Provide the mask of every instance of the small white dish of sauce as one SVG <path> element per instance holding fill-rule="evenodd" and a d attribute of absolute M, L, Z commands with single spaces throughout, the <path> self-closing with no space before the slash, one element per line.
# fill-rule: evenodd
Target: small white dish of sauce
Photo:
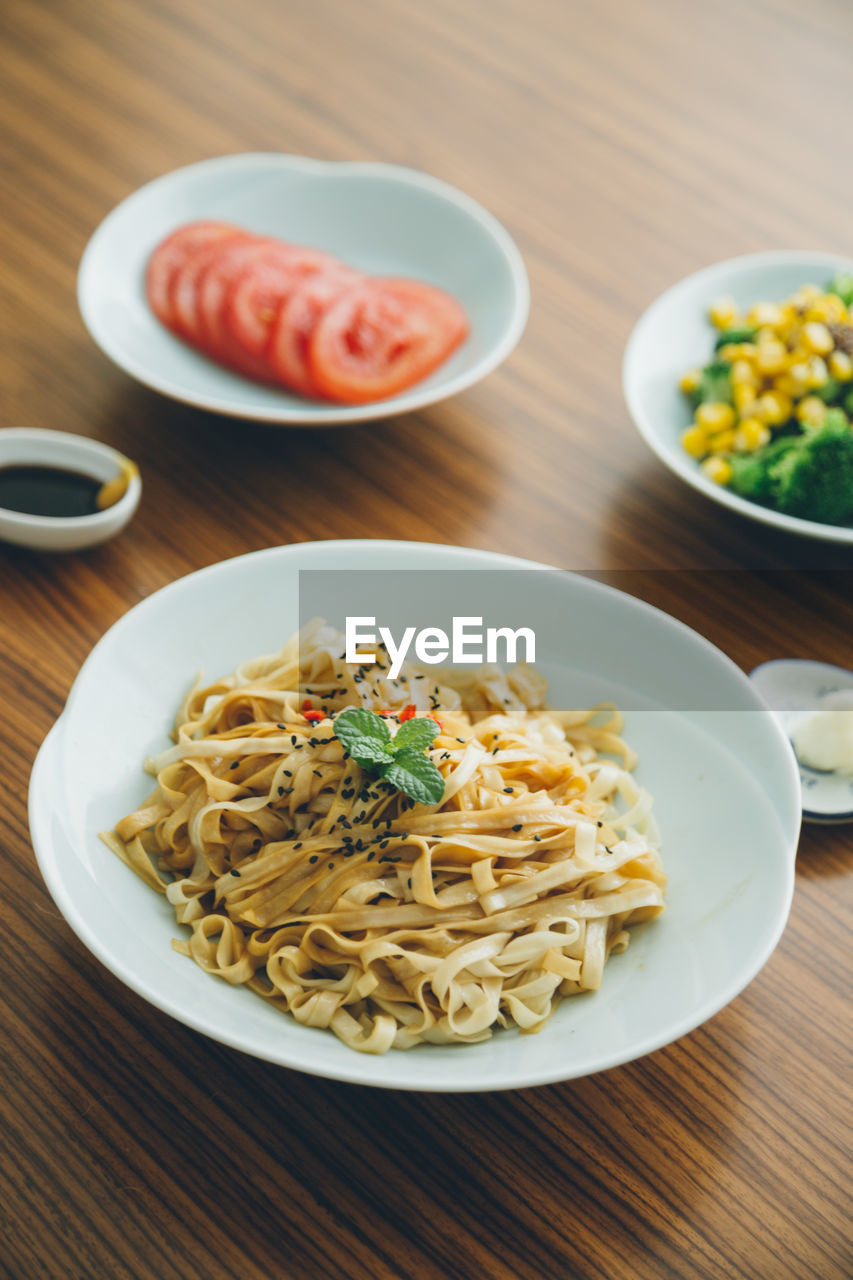
<path fill-rule="evenodd" d="M 102 543 L 123 529 L 135 512 L 141 495 L 141 480 L 136 465 L 119 452 L 98 441 L 62 431 L 18 427 L 0 429 L 0 540 L 40 550 L 71 551 Z"/>
<path fill-rule="evenodd" d="M 750 678 L 779 721 L 791 744 L 798 762 L 803 795 L 803 819 L 809 822 L 827 824 L 853 821 L 853 670 L 821 662 L 796 659 L 777 659 L 762 664 L 750 673 Z"/>

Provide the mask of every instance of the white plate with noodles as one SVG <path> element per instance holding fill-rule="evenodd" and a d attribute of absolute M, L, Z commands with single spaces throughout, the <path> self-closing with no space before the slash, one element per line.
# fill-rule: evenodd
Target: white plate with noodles
<path fill-rule="evenodd" d="M 274 1063 L 325 1077 L 391 1088 L 458 1091 L 524 1087 L 577 1077 L 636 1059 L 691 1031 L 735 997 L 767 961 L 788 919 L 800 815 L 800 786 L 791 747 L 743 673 L 703 638 L 652 607 L 586 578 L 486 552 L 422 544 L 364 541 L 293 545 L 224 561 L 173 583 L 130 610 L 93 649 L 33 767 L 29 819 L 38 862 L 53 898 L 76 934 L 115 975 L 159 1009 L 216 1040 Z M 460 585 L 466 613 L 500 614 L 509 571 L 537 642 L 535 671 L 457 676 L 431 666 L 388 677 L 346 666 L 324 632 L 311 632 L 299 653 L 253 663 L 257 655 L 277 654 L 297 629 L 300 570 L 358 571 L 397 570 L 416 583 L 421 569 Z M 389 736 L 430 715 L 442 722 L 440 734 L 426 750 L 445 781 L 440 802 L 410 806 L 396 789 L 359 772 L 334 733 L 334 717 L 351 704 L 391 712 Z M 605 701 L 619 709 L 577 713 Z M 177 718 L 184 724 L 177 744 L 169 737 Z M 159 782 L 142 770 L 151 756 Z"/>

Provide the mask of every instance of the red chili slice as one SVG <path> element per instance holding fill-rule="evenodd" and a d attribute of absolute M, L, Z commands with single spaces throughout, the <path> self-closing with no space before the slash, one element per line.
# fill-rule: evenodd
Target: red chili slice
<path fill-rule="evenodd" d="M 219 221 L 203 220 L 182 226 L 168 236 L 155 248 L 148 261 L 145 280 L 146 293 L 150 306 L 159 320 L 169 328 L 173 328 L 173 314 L 170 296 L 170 288 L 175 272 L 183 263 L 188 255 L 203 246 L 239 233 L 237 228 Z"/>
<path fill-rule="evenodd" d="M 348 289 L 361 282 L 363 277 L 358 273 L 343 267 L 334 272 L 312 277 L 299 284 L 281 304 L 275 317 L 267 357 L 277 376 L 290 388 L 303 395 L 317 395 L 317 388 L 308 366 L 307 357 L 308 341 L 320 315 L 332 303 Z"/>
<path fill-rule="evenodd" d="M 307 341 L 307 366 L 319 394 L 341 403 L 365 403 L 397 394 L 427 376 L 457 347 L 467 334 L 469 324 L 459 303 L 446 292 L 422 282 L 393 279 L 370 279 L 347 291 L 323 311 Z"/>
<path fill-rule="evenodd" d="M 281 244 L 275 247 L 275 252 L 255 258 L 234 281 L 228 291 L 224 305 L 224 321 L 231 335 L 248 351 L 258 357 L 263 356 L 269 346 L 273 320 L 279 307 L 303 279 L 338 268 L 337 260 L 322 251 Z"/>

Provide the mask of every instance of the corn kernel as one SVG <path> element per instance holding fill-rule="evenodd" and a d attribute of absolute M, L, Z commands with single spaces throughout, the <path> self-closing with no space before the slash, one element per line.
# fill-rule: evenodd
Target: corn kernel
<path fill-rule="evenodd" d="M 697 408 L 695 414 L 695 423 L 709 432 L 718 432 L 733 427 L 735 420 L 735 413 L 732 406 L 723 402 L 710 402 L 700 404 Z"/>
<path fill-rule="evenodd" d="M 681 435 L 681 445 L 689 455 L 695 458 L 703 458 L 708 451 L 707 434 L 703 428 L 694 425 L 685 429 Z"/>
<path fill-rule="evenodd" d="M 701 464 L 702 471 L 709 479 L 718 484 L 725 485 L 730 481 L 732 474 L 731 464 L 724 458 L 720 456 L 712 456 L 704 460 Z"/>
<path fill-rule="evenodd" d="M 829 356 L 828 366 L 831 376 L 840 382 L 850 381 L 853 377 L 853 359 L 846 351 L 836 350 Z"/>
<path fill-rule="evenodd" d="M 735 326 L 740 318 L 736 302 L 733 297 L 727 296 L 716 299 L 711 305 L 709 312 L 709 317 L 713 325 L 721 331 Z"/>
<path fill-rule="evenodd" d="M 731 452 L 734 448 L 735 433 L 734 429 L 730 428 L 715 433 L 708 436 L 708 452 L 712 454 L 719 454 Z"/>
<path fill-rule="evenodd" d="M 835 294 L 824 294 L 808 304 L 805 320 L 809 321 L 843 323 L 846 319 L 846 307 L 841 298 Z"/>
<path fill-rule="evenodd" d="M 784 370 L 788 361 L 788 353 L 785 344 L 777 339 L 760 342 L 755 360 L 755 368 L 764 376 L 771 376 Z"/>
<path fill-rule="evenodd" d="M 815 299 L 823 295 L 823 290 L 817 285 L 813 283 L 806 283 L 799 288 L 795 297 L 799 296 L 803 301 L 809 303 Z"/>
<path fill-rule="evenodd" d="M 822 425 L 828 411 L 826 403 L 816 396 L 809 396 L 800 401 L 796 410 L 796 415 L 800 422 L 816 426 Z"/>
<path fill-rule="evenodd" d="M 810 321 L 803 325 L 801 339 L 803 346 L 814 354 L 821 356 L 828 354 L 833 349 L 834 343 L 831 333 L 824 323 L 816 321 Z"/>
<path fill-rule="evenodd" d="M 785 321 L 785 313 L 780 305 L 770 302 L 758 302 L 748 311 L 746 319 L 749 325 L 761 328 L 767 327 L 774 330 Z"/>
<path fill-rule="evenodd" d="M 718 353 L 720 359 L 728 361 L 735 361 L 740 355 L 740 344 L 734 343 L 728 343 L 720 347 Z"/>
<path fill-rule="evenodd" d="M 744 358 L 737 358 L 732 364 L 730 374 L 732 385 L 734 387 L 742 386 L 757 387 L 759 380 L 754 369 L 748 360 Z"/>
<path fill-rule="evenodd" d="M 799 360 L 790 364 L 786 376 L 789 381 L 789 387 L 780 387 L 781 390 L 785 390 L 796 398 L 804 394 L 810 387 L 810 370 L 808 361 Z"/>
<path fill-rule="evenodd" d="M 759 397 L 754 410 L 754 416 L 769 425 L 780 425 L 785 422 L 791 417 L 793 410 L 793 402 L 791 398 L 778 391 L 769 391 Z"/>
<path fill-rule="evenodd" d="M 733 449 L 738 452 L 751 452 L 761 447 L 771 439 L 771 429 L 754 417 L 742 419 L 734 435 Z"/>
<path fill-rule="evenodd" d="M 808 363 L 809 374 L 808 381 L 808 387 L 817 389 L 824 386 L 828 380 L 829 376 L 828 368 L 826 363 L 821 356 L 812 356 Z"/>
<path fill-rule="evenodd" d="M 733 396 L 734 406 L 738 414 L 742 417 L 752 413 L 756 403 L 756 387 L 744 384 L 733 387 Z"/>
<path fill-rule="evenodd" d="M 681 391 L 688 395 L 692 394 L 698 389 L 701 377 L 701 369 L 695 368 L 685 373 L 682 377 L 679 384 Z"/>
<path fill-rule="evenodd" d="M 789 371 L 777 376 L 773 381 L 771 390 L 795 399 L 804 393 L 806 388 L 791 377 Z"/>

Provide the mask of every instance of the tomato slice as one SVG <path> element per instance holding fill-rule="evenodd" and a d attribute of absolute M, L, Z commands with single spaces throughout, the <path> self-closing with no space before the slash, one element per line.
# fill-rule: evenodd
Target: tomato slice
<path fill-rule="evenodd" d="M 174 320 L 170 294 L 171 285 L 176 271 L 184 262 L 187 256 L 204 246 L 239 233 L 237 228 L 225 223 L 209 220 L 202 220 L 181 226 L 159 243 L 152 253 L 147 263 L 145 281 L 146 293 L 150 306 L 159 320 L 169 328 L 173 327 Z"/>
<path fill-rule="evenodd" d="M 320 315 L 307 342 L 307 365 L 318 394 L 341 403 L 366 403 L 399 393 L 430 374 L 461 343 L 468 331 L 468 321 L 460 304 L 446 292 L 422 282 L 400 279 L 366 279 L 331 303 Z"/>
<path fill-rule="evenodd" d="M 304 279 L 343 267 L 330 255 L 318 250 L 281 244 L 252 261 L 231 284 L 224 301 L 224 322 L 231 334 L 248 351 L 259 358 L 264 355 L 269 345 L 273 321 L 281 304 Z"/>
<path fill-rule="evenodd" d="M 267 356 L 277 376 L 292 389 L 303 395 L 318 395 L 318 390 L 309 368 L 307 358 L 308 340 L 322 312 L 344 292 L 364 280 L 360 274 L 342 266 L 336 271 L 311 277 L 299 283 L 280 304 L 275 316 Z"/>
<path fill-rule="evenodd" d="M 195 345 L 201 345 L 204 340 L 199 305 L 199 294 L 202 281 L 209 267 L 216 264 L 230 245 L 246 243 L 252 239 L 245 233 L 239 232 L 210 243 L 202 244 L 187 254 L 172 276 L 170 291 L 170 301 L 172 312 L 172 329 L 179 335 Z"/>
<path fill-rule="evenodd" d="M 215 359 L 224 358 L 225 354 L 238 345 L 227 327 L 225 317 L 225 304 L 231 286 L 247 267 L 274 247 L 276 242 L 252 235 L 241 242 L 234 242 L 223 247 L 222 252 L 206 265 L 198 284 L 198 311 L 201 346 Z"/>

